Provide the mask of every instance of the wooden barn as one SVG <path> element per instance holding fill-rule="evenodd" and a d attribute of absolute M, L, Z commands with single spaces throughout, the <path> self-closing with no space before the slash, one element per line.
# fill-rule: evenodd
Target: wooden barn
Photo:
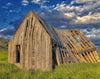
<path fill-rule="evenodd" d="M 52 68 L 56 65 L 72 63 L 85 62 L 90 62 L 94 63 L 99 62 L 99 59 L 98 54 L 97 54 L 95 45 L 85 36 L 83 34 L 79 29 L 57 29 L 52 27 L 43 20 L 34 12 L 30 10 L 29 12 L 24 19 L 14 34 L 12 38 L 9 42 L 8 47 L 8 62 L 17 66 L 22 69 L 31 70 L 39 70 L 48 71 L 52 70 Z"/>

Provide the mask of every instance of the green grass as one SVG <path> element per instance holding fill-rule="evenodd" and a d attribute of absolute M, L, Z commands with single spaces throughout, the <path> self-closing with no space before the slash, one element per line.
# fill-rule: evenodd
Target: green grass
<path fill-rule="evenodd" d="M 2 50 L 2 53 L 0 53 L 0 74 L 0 79 L 100 79 L 100 63 L 92 64 L 94 63 L 81 63 L 67 64 L 59 66 L 56 66 L 54 70 L 53 68 L 53 70 L 49 72 L 37 71 L 28 71 L 22 70 L 18 68 L 14 65 L 3 62 L 1 62 L 2 61 L 7 61 L 8 57 L 7 50 L 5 50 L 6 48 L 2 49 L 0 49 L 1 52 Z M 100 47 L 99 48 L 98 46 L 97 51 L 100 52 Z M 99 52 L 99 56 L 100 58 L 100 54 Z"/>
<path fill-rule="evenodd" d="M 7 50 L 1 49 L 0 48 L 0 53 L 7 53 Z"/>
<path fill-rule="evenodd" d="M 32 72 L 34 71 L 28 71 L 22 70 L 13 65 L 4 63 L 1 63 L 0 66 L 0 79 L 100 79 L 100 63 L 93 64 L 91 63 L 81 63 L 69 64 L 58 66 L 56 66 L 54 70 L 49 72 L 36 71 Z"/>
<path fill-rule="evenodd" d="M 7 61 L 8 57 L 8 53 L 0 53 L 0 61 Z"/>
<path fill-rule="evenodd" d="M 1 62 L 0 63 L 0 79 L 100 79 L 100 63 L 92 64 L 94 63 L 80 63 L 68 64 L 57 66 L 51 71 L 47 72 L 39 71 L 28 71 L 17 68 L 15 65 L 9 64 L 6 62 L 7 63 Z M 0 53 L 0 60 L 3 61 L 7 61 L 8 54 L 6 53 Z"/>

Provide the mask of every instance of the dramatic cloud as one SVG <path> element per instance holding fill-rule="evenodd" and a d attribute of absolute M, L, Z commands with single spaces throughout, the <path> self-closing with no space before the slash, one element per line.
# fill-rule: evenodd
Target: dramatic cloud
<path fill-rule="evenodd" d="M 83 6 L 84 10 L 92 11 L 97 8 L 100 7 L 100 0 L 95 0 L 95 2 L 89 2 L 87 3 Z"/>
<path fill-rule="evenodd" d="M 84 34 L 90 39 L 97 44 L 98 41 L 100 45 L 99 39 L 100 41 L 100 34 L 99 36 L 100 32 L 99 33 L 100 29 L 100 0 L 74 0 L 59 2 L 55 4 L 49 3 L 52 1 L 48 0 L 22 0 L 22 5 L 25 6 L 29 5 L 28 8 L 31 5 L 35 5 L 39 7 L 39 10 L 36 9 L 36 11 L 41 17 L 43 19 L 52 26 L 57 28 L 66 29 L 81 29 Z M 13 21 L 10 21 L 9 24 L 10 25 L 14 27 L 14 29 L 12 30 L 14 30 L 18 27 L 22 20 L 24 16 L 21 16 L 24 14 L 18 13 L 20 14 L 21 18 L 17 20 Z M 7 8 L 12 4 L 8 3 L 1 8 L 5 8 L 7 11 Z M 14 9 L 9 9 L 8 12 L 10 13 L 14 12 Z M 7 30 L 2 29 L 4 30 L 0 36 L 3 36 L 4 31 L 8 30 L 6 29 Z M 3 22 L 7 22 L 6 18 L 5 20 L 4 18 Z M 70 1 L 69 2 L 69 3 L 66 2 Z M 20 9 L 19 13 L 20 11 L 21 11 Z M 49 4 L 51 5 L 48 5 Z M 22 7 L 21 8 L 22 10 Z"/>
<path fill-rule="evenodd" d="M 91 24 L 92 23 L 93 24 L 100 23 L 100 13 L 96 13 L 92 14 L 91 13 L 90 11 L 89 14 L 85 16 L 80 17 L 78 16 L 77 15 L 77 19 L 74 19 L 74 23 L 77 24 Z"/>
<path fill-rule="evenodd" d="M 68 29 L 83 29 L 83 33 L 96 44 L 97 44 L 98 41 L 100 46 L 100 42 L 99 43 L 100 38 L 100 1 L 94 0 L 81 0 L 79 3 L 78 0 L 75 1 L 73 1 L 69 4 L 67 4 L 63 2 L 60 4 L 56 4 L 58 5 L 54 6 L 54 8 L 50 10 L 46 10 L 45 12 L 45 10 L 37 11 L 38 14 L 52 26 L 57 28 Z M 73 5 L 75 2 L 80 4 L 81 2 L 81 4 L 84 3 L 84 5 L 75 6 Z"/>
<path fill-rule="evenodd" d="M 75 18 L 73 13 L 70 13 L 69 16 L 66 12 L 66 14 L 60 11 L 54 10 L 48 10 L 44 11 L 41 11 L 43 12 L 39 11 L 37 12 L 45 21 L 46 19 L 46 23 L 47 22 L 53 26 L 53 27 L 60 28 L 60 26 L 64 25 L 63 26 L 63 27 L 66 26 L 67 28 L 67 24 L 69 27 L 68 23 L 69 24 L 70 21 L 71 23 L 71 19 L 74 18 Z M 47 16 L 48 16 L 48 17 L 47 18 Z"/>

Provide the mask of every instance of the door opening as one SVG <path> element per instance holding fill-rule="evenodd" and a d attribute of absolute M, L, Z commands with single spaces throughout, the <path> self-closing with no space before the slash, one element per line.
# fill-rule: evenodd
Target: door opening
<path fill-rule="evenodd" d="M 20 63 L 20 45 L 16 45 L 16 63 Z"/>

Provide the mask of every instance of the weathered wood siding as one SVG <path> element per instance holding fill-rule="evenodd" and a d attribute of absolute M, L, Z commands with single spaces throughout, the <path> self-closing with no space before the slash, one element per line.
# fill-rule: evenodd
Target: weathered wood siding
<path fill-rule="evenodd" d="M 14 64 L 23 69 L 30 70 L 41 70 L 48 71 L 52 69 L 52 50 L 51 39 L 49 35 L 43 27 L 41 23 L 39 21 L 35 16 L 35 15 L 31 10 L 26 16 L 23 21 L 19 27 L 10 41 L 8 45 L 8 62 Z M 21 46 L 20 53 L 20 63 L 16 63 L 16 45 L 20 45 Z"/>

